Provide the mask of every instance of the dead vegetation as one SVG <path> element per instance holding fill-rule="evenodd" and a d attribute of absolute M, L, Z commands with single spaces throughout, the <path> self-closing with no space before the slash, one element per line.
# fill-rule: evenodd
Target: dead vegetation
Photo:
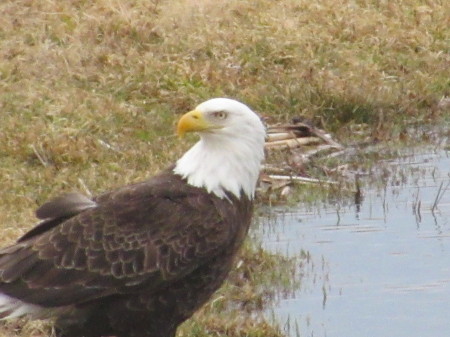
<path fill-rule="evenodd" d="M 267 157 L 261 175 L 259 187 L 259 197 L 265 202 L 270 204 L 288 199 L 292 191 L 292 187 L 299 184 L 318 185 L 324 186 L 331 185 L 341 185 L 342 181 L 340 182 L 330 179 L 323 175 L 319 178 L 311 177 L 308 173 L 309 167 L 314 159 L 319 157 L 324 158 L 338 156 L 346 151 L 344 146 L 335 141 L 330 134 L 305 122 L 301 122 L 298 118 L 294 118 L 291 123 L 274 125 L 268 127 L 268 134 L 265 146 Z"/>

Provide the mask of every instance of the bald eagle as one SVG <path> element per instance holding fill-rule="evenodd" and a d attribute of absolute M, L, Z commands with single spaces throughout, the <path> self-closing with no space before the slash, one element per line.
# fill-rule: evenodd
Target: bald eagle
<path fill-rule="evenodd" d="M 34 318 L 54 318 L 56 335 L 63 337 L 95 337 L 106 336 L 129 337 L 173 337 L 178 326 L 202 306 L 220 286 L 231 269 L 233 260 L 247 233 L 251 218 L 255 188 L 264 154 L 265 129 L 259 117 L 242 103 L 227 98 L 215 98 L 198 105 L 194 110 L 182 116 L 178 123 L 177 132 L 181 136 L 188 132 L 198 132 L 200 140 L 171 167 L 146 181 L 122 187 L 90 199 L 78 193 L 66 194 L 47 202 L 37 210 L 36 214 L 42 221 L 12 245 L 0 250 L 0 319 L 27 316 Z"/>

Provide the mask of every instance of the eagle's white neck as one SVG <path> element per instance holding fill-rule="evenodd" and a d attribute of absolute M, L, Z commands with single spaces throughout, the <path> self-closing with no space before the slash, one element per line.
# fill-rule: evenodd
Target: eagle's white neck
<path fill-rule="evenodd" d="M 207 134 L 201 135 L 200 141 L 196 144 L 178 160 L 173 172 L 187 179 L 188 184 L 198 187 L 205 188 L 208 192 L 213 193 L 221 198 L 226 197 L 226 192 L 233 193 L 238 199 L 243 192 L 249 199 L 253 199 L 260 170 L 262 160 L 264 159 L 264 144 L 265 132 L 263 129 L 259 132 L 243 132 L 239 134 L 227 135 L 226 132 L 219 134 Z"/>

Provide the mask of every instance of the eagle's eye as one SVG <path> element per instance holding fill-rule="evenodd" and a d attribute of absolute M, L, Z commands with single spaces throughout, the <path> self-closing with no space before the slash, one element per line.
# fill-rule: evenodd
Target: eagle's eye
<path fill-rule="evenodd" d="M 214 118 L 221 120 L 223 120 L 227 117 L 227 113 L 224 111 L 217 111 L 213 113 Z"/>

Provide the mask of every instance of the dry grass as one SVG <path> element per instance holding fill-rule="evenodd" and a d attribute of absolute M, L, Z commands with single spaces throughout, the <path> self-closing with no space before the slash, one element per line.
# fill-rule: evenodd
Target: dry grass
<path fill-rule="evenodd" d="M 285 120 L 295 115 L 302 115 L 320 122 L 324 127 L 345 133 L 354 124 L 367 124 L 372 134 L 395 138 L 407 123 L 439 118 L 448 113 L 448 106 L 439 109 L 439 100 L 450 95 L 450 2 L 443 0 L 428 1 L 422 0 L 387 1 L 365 0 L 232 0 L 226 1 L 194 0 L 95 0 L 2 0 L 0 6 L 0 221 L 5 245 L 32 226 L 34 208 L 50 196 L 66 190 L 77 190 L 94 193 L 146 177 L 175 159 L 190 144 L 182 144 L 171 134 L 176 115 L 213 96 L 235 97 L 247 103 L 259 112 L 276 120 Z"/>

